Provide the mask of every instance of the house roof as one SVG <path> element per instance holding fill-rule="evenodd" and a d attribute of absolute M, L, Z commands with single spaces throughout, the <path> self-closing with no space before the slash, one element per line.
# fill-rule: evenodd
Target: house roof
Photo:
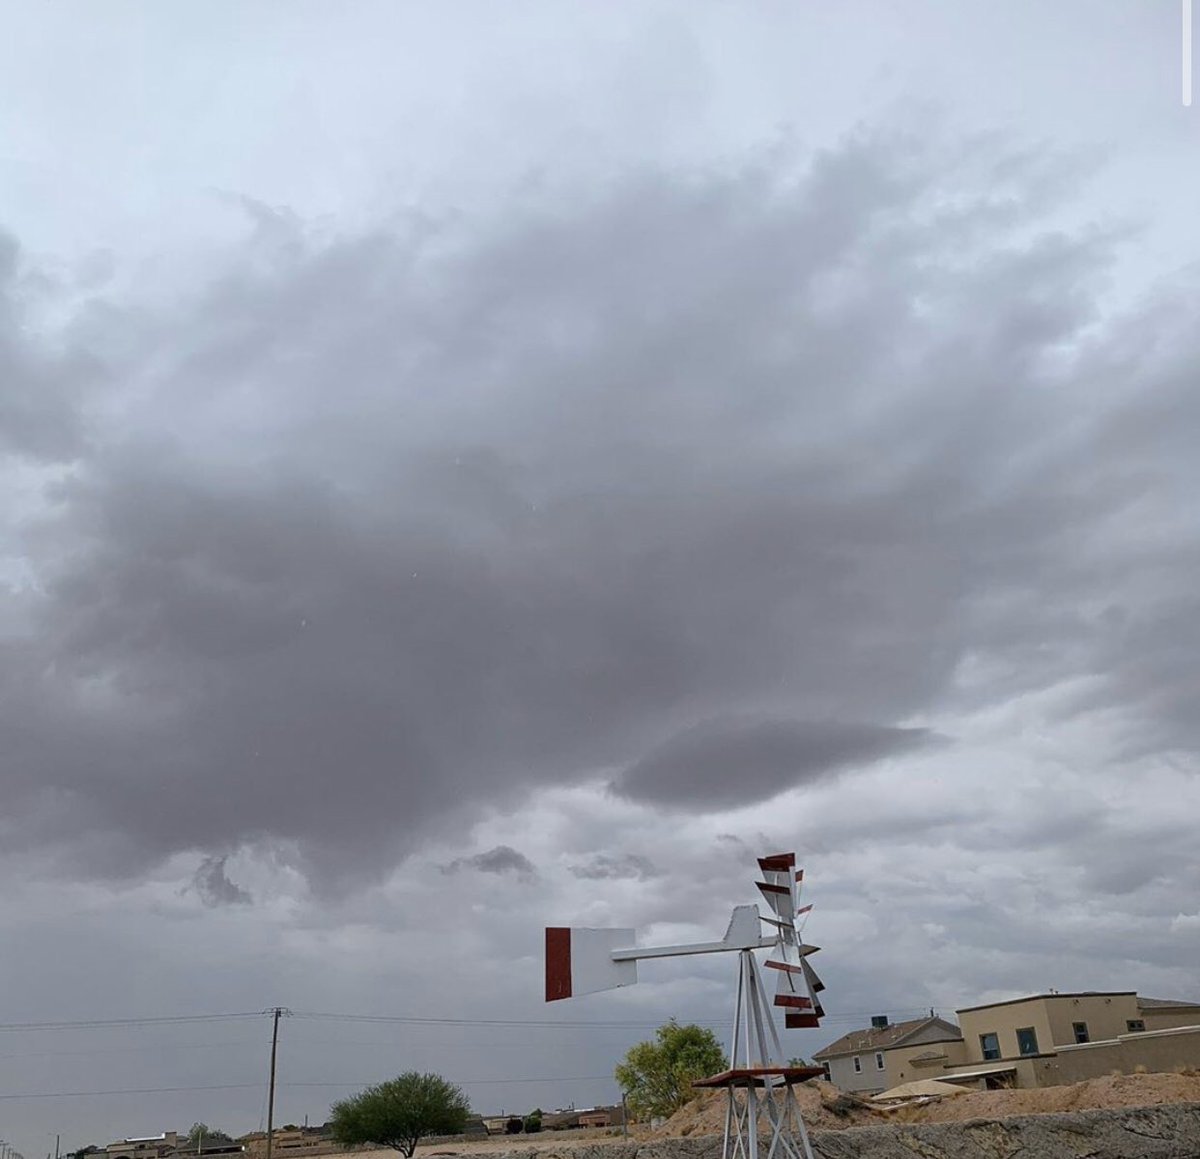
<path fill-rule="evenodd" d="M 925 1030 L 931 1030 L 941 1033 L 944 1037 L 928 1041 L 956 1041 L 962 1038 L 958 1025 L 936 1017 L 927 1017 L 919 1019 L 899 1022 L 882 1028 L 869 1028 L 852 1031 L 814 1054 L 813 1058 L 819 1060 L 850 1054 L 888 1049 L 902 1045 L 908 1039 Z"/>
<path fill-rule="evenodd" d="M 1138 996 L 1137 1003 L 1140 1009 L 1146 1010 L 1179 1008 L 1188 1009 L 1200 1007 L 1200 1002 L 1184 1000 L 1163 999 Z"/>
<path fill-rule="evenodd" d="M 1136 991 L 1089 991 L 1087 992 L 1057 992 L 1037 993 L 1018 998 L 1003 1001 L 980 1004 L 975 1006 L 957 1009 L 958 1014 L 1040 1000 L 1106 997 L 1136 997 Z"/>

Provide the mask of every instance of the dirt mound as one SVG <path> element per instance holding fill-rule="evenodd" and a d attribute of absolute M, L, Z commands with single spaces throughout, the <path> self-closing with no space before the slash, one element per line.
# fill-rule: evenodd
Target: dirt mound
<path fill-rule="evenodd" d="M 934 1123 L 1116 1108 L 1146 1107 L 1180 1103 L 1200 1103 L 1200 1074 L 1158 1073 L 1108 1076 L 1069 1085 L 1030 1089 L 974 1091 L 917 1106 L 911 1105 L 888 1111 L 876 1110 L 861 1098 L 817 1079 L 794 1088 L 804 1121 L 810 1130 L 828 1130 L 891 1122 Z M 653 1137 L 686 1137 L 719 1134 L 724 1130 L 726 1099 L 724 1091 L 705 1091 L 649 1135 Z"/>
<path fill-rule="evenodd" d="M 795 1086 L 794 1091 L 806 1126 L 811 1130 L 838 1129 L 881 1122 L 881 1116 L 858 1097 L 844 1092 L 830 1083 L 814 1080 Z M 657 1137 L 683 1137 L 721 1134 L 724 1129 L 727 1100 L 724 1090 L 702 1091 L 698 1097 L 677 1112 L 652 1134 Z"/>
<path fill-rule="evenodd" d="M 1200 1103 L 1200 1074 L 1153 1073 L 1107 1076 L 1069 1085 L 1030 1089 L 976 1091 L 916 1107 L 904 1107 L 890 1113 L 888 1117 L 894 1121 L 911 1122 L 947 1122 L 971 1119 L 1114 1108 L 1153 1106 L 1176 1103 Z"/>

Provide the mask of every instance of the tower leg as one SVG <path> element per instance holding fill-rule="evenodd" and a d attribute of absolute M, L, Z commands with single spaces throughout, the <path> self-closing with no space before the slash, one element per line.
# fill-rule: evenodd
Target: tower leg
<path fill-rule="evenodd" d="M 761 1089 L 752 1079 L 744 1084 L 744 1104 L 738 1104 L 736 1080 L 729 1084 L 722 1152 L 722 1159 L 814 1159 L 811 1145 L 790 1081 L 777 1072 L 762 1078 Z M 739 975 L 730 1061 L 733 1068 L 760 1071 L 783 1067 L 782 1049 L 774 1020 L 771 1001 L 764 989 L 756 960 L 749 949 L 739 952 Z M 770 1141 L 764 1156 L 760 1154 L 759 1136 L 760 1120 L 764 1131 L 769 1127 Z"/>
<path fill-rule="evenodd" d="M 752 1084 L 746 1087 L 747 1111 L 747 1123 L 746 1121 L 748 1159 L 759 1159 L 758 1120 L 757 1093 L 756 1089 Z"/>

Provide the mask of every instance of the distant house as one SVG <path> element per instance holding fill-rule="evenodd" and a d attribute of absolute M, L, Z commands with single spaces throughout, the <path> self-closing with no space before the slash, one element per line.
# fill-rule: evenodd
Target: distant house
<path fill-rule="evenodd" d="M 874 1019 L 871 1027 L 851 1032 L 814 1054 L 814 1060 L 825 1066 L 831 1082 L 844 1090 L 868 1094 L 880 1092 L 903 1081 L 895 1077 L 901 1061 L 924 1056 L 923 1062 L 913 1064 L 928 1071 L 920 1077 L 932 1077 L 943 1063 L 965 1061 L 962 1036 L 957 1025 L 935 1016 L 893 1023 L 883 1015 Z"/>
<path fill-rule="evenodd" d="M 579 1127 L 584 1128 L 606 1128 L 623 1125 L 624 1119 L 623 1106 L 620 1104 L 609 1106 L 602 1106 L 579 1112 Z"/>
<path fill-rule="evenodd" d="M 175 1153 L 180 1143 L 180 1137 L 176 1131 L 168 1131 L 154 1136 L 132 1137 L 108 1145 L 104 1152 L 112 1159 L 162 1159 Z"/>
<path fill-rule="evenodd" d="M 272 1155 L 278 1159 L 299 1159 L 343 1153 L 346 1149 L 333 1140 L 330 1127 L 328 1123 L 310 1126 L 286 1126 L 272 1131 Z M 241 1137 L 239 1141 L 244 1147 L 248 1159 L 265 1159 L 266 1149 L 266 1131 L 256 1131 Z"/>
<path fill-rule="evenodd" d="M 624 1121 L 622 1105 L 618 1104 L 611 1106 L 601 1106 L 586 1108 L 573 1108 L 542 1113 L 542 1128 L 547 1131 L 592 1128 L 604 1128 L 621 1125 Z"/>

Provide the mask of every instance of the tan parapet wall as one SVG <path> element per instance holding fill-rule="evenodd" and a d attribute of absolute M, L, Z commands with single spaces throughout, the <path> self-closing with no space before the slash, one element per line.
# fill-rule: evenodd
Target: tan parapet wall
<path fill-rule="evenodd" d="M 1143 1020 L 1147 1032 L 1168 1029 L 1200 1026 L 1200 1009 L 1149 1008 L 1141 1011 L 1138 1016 Z"/>
<path fill-rule="evenodd" d="M 1072 1083 L 1117 1072 L 1128 1074 L 1137 1072 L 1140 1067 L 1149 1072 L 1169 1072 L 1187 1069 L 1200 1069 L 1200 1025 L 1122 1035 L 1112 1040 L 1059 1048 L 1054 1058 L 1046 1060 L 1045 1076 L 1039 1075 L 1040 1085 Z"/>

